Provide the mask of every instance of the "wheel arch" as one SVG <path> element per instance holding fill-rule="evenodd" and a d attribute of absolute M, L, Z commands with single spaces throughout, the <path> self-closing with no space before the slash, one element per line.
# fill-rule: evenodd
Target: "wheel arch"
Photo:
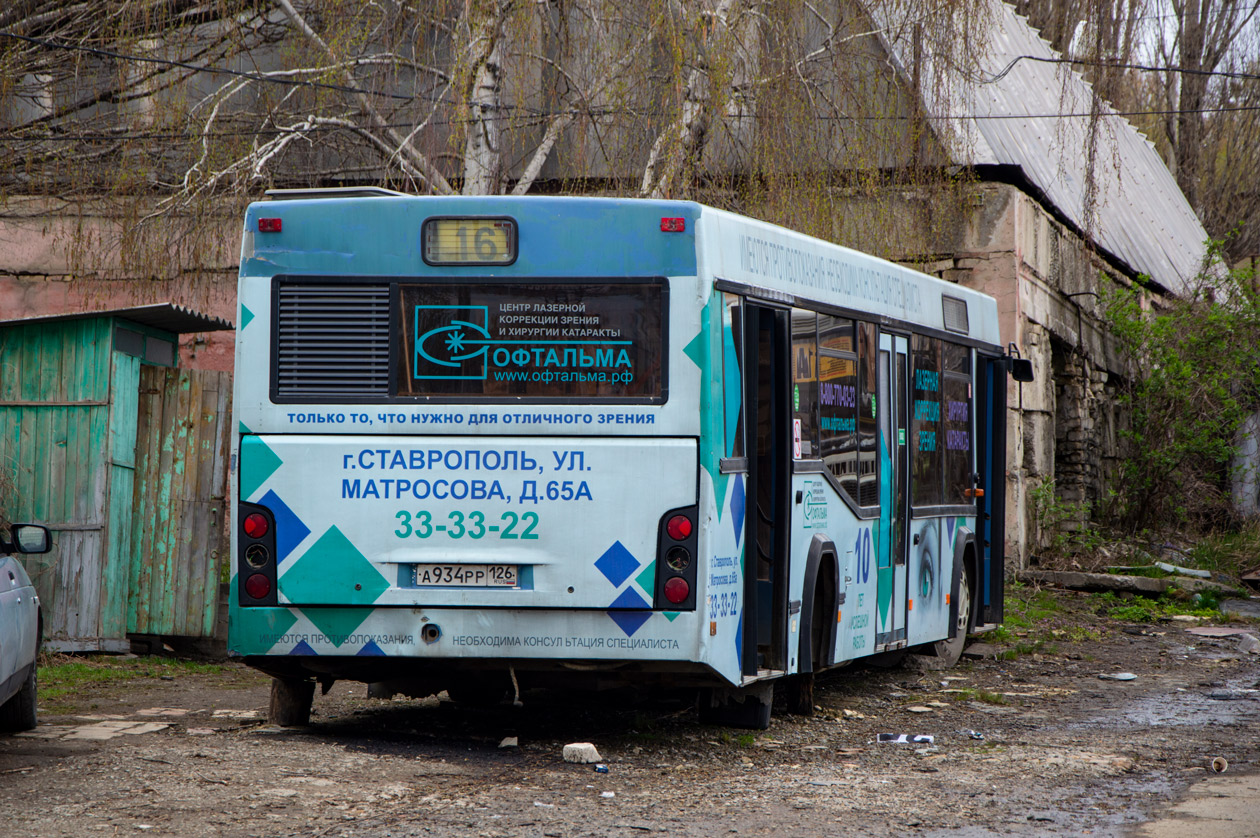
<path fill-rule="evenodd" d="M 955 541 L 953 569 L 950 594 L 949 623 L 949 638 L 953 639 L 957 635 L 958 609 L 958 597 L 963 572 L 968 574 L 969 587 L 972 593 L 970 612 L 967 616 L 967 632 L 971 631 L 975 626 L 977 572 L 975 542 L 975 533 L 969 527 L 959 527 Z"/>
<path fill-rule="evenodd" d="M 814 623 L 815 619 L 826 619 L 826 627 L 823 648 L 823 658 L 818 665 L 825 667 L 834 664 L 835 647 L 837 627 L 835 619 L 828 619 L 822 614 L 814 614 L 815 595 L 820 574 L 826 572 L 825 580 L 831 583 L 830 613 L 834 613 L 840 603 L 841 592 L 839 574 L 838 552 L 833 541 L 820 534 L 814 534 L 808 549 L 801 599 L 801 620 L 798 638 L 798 673 L 815 672 L 813 657 L 812 642 Z"/>

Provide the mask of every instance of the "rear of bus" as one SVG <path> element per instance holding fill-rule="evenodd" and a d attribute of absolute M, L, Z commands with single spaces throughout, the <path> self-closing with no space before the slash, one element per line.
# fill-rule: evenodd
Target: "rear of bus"
<path fill-rule="evenodd" d="M 662 675 L 678 683 L 707 677 L 697 599 L 698 536 L 709 500 L 701 497 L 701 314 L 707 295 L 697 281 L 694 204 L 554 198 L 327 197 L 300 195 L 253 204 L 247 213 L 241 266 L 235 390 L 235 497 L 230 652 L 283 681 L 344 679 L 388 683 L 415 695 L 477 683 L 506 685 L 509 671 L 522 682 L 643 682 Z"/>

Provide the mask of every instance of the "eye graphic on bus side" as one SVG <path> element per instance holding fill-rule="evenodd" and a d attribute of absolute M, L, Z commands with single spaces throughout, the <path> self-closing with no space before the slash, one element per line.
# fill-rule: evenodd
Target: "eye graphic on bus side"
<path fill-rule="evenodd" d="M 490 338 L 489 332 L 476 324 L 458 320 L 430 330 L 416 339 L 416 352 L 428 362 L 442 366 L 459 367 L 462 362 L 484 355 L 487 351 Z"/>

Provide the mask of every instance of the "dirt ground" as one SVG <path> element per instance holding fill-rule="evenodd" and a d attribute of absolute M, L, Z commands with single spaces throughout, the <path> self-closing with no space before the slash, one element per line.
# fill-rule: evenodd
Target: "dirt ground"
<path fill-rule="evenodd" d="M 1131 626 L 1095 616 L 1089 598 L 1064 594 L 1063 608 L 1013 660 L 968 659 L 949 672 L 924 670 L 919 660 L 891 670 L 851 667 L 820 680 L 812 718 L 776 713 L 769 731 L 757 732 L 700 725 L 685 699 L 527 693 L 522 708 L 468 709 L 441 698 L 383 701 L 366 698 L 362 684 L 339 683 L 316 701 L 311 728 L 281 729 L 265 724 L 268 679 L 234 664 L 221 673 L 131 679 L 76 696 L 58 715 L 45 712 L 36 732 L 0 739 L 0 834 L 7 836 L 181 835 L 185 836 L 613 836 L 661 833 L 686 836 L 851 834 L 880 836 L 1125 835 L 1170 809 L 1192 784 L 1209 776 L 1213 757 L 1228 760 L 1227 776 L 1260 774 L 1260 743 L 1254 735 L 1259 708 L 1260 656 L 1240 652 L 1238 639 L 1188 635 L 1186 621 Z M 609 771 L 562 762 L 562 746 L 573 741 L 593 742 Z M 880 733 L 931 735 L 932 743 L 879 743 Z M 505 736 L 518 736 L 519 748 L 498 747 Z M 1126 681 L 1100 679 L 1121 671 L 1137 676 Z"/>

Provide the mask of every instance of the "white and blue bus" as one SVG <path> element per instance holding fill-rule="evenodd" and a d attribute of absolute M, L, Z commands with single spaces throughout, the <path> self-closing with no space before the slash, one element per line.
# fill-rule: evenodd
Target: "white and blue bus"
<path fill-rule="evenodd" d="M 824 241 L 696 203 L 563 197 L 416 197 L 377 190 L 298 190 L 249 206 L 244 229 L 236 352 L 231 653 L 273 677 L 272 719 L 286 725 L 308 721 L 316 682 L 361 680 L 379 695 L 448 693 L 459 701 L 494 701 L 528 685 L 697 687 L 704 718 L 766 726 L 776 682 L 807 712 L 814 673 L 861 658 L 918 652 L 957 659 L 966 633 L 1000 622 L 1003 598 L 1006 379 L 1011 365 L 1002 348 L 993 298 Z"/>

